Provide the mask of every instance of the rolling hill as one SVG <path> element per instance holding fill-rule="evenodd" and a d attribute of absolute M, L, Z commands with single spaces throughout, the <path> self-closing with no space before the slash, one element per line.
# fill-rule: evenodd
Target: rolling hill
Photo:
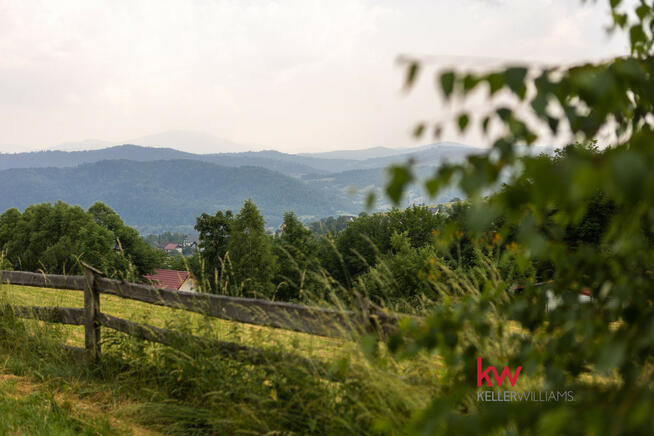
<path fill-rule="evenodd" d="M 374 149 L 362 150 L 360 155 L 355 151 L 348 151 L 321 153 L 313 155 L 289 154 L 271 150 L 232 153 L 198 154 L 184 152 L 171 148 L 149 147 L 128 144 L 93 150 L 81 151 L 66 151 L 56 150 L 22 153 L 0 154 L 0 170 L 15 168 L 65 167 L 106 160 L 123 159 L 137 161 L 147 161 L 177 159 L 197 160 L 230 167 L 247 166 L 258 166 L 296 177 L 307 174 L 321 174 L 351 170 L 382 168 L 394 163 L 405 162 L 410 158 L 414 159 L 418 165 L 437 165 L 446 160 L 459 160 L 468 155 L 482 152 L 482 149 L 451 143 L 440 143 L 411 149 Z M 352 156 L 350 158 L 335 158 L 342 155 Z"/>
<path fill-rule="evenodd" d="M 384 194 L 384 188 L 389 180 L 386 168 L 373 168 L 365 169 L 350 170 L 322 175 L 315 174 L 302 176 L 301 179 L 310 186 L 340 198 L 344 201 L 352 202 L 362 211 L 365 206 L 366 194 L 371 191 L 375 192 L 377 199 L 375 207 L 378 211 L 392 207 L 389 201 Z M 447 202 L 456 197 L 465 197 L 461 191 L 453 188 L 445 189 L 439 193 L 438 197 L 429 199 L 427 193 L 421 183 L 408 187 L 404 195 L 402 203 L 404 207 L 414 204 L 441 202 Z M 433 174 L 434 168 L 430 166 L 422 166 L 415 169 L 415 173 L 418 180 L 424 180 Z"/>
<path fill-rule="evenodd" d="M 384 195 L 384 188 L 387 181 L 385 168 L 394 163 L 403 163 L 410 159 L 414 161 L 419 178 L 426 178 L 444 161 L 458 161 L 483 150 L 454 143 L 441 143 L 409 149 L 390 149 L 381 147 L 357 151 L 342 151 L 312 154 L 289 154 L 271 150 L 234 153 L 194 154 L 170 148 L 146 147 L 138 145 L 123 145 L 85 151 L 66 151 L 56 150 L 26 153 L 0 154 L 0 212 L 11 207 L 23 208 L 32 203 L 62 201 L 87 207 L 95 201 L 103 201 L 113 208 L 130 224 L 144 233 L 166 231 L 189 231 L 198 215 L 225 209 L 238 210 L 246 198 L 251 197 L 260 207 L 269 226 L 278 226 L 285 210 L 292 210 L 307 220 L 345 213 L 357 213 L 364 209 L 366 193 L 372 191 L 377 194 L 376 210 L 391 207 Z M 446 201 L 463 195 L 455 190 L 445 190 L 435 199 L 428 199 L 421 186 L 412 186 L 406 193 L 403 205 Z"/>
<path fill-rule="evenodd" d="M 310 158 L 293 159 L 293 158 L 285 159 L 285 156 L 293 156 L 277 152 L 255 152 L 208 154 L 197 154 L 189 153 L 170 148 L 147 147 L 136 145 L 125 144 L 96 150 L 78 151 L 67 151 L 55 150 L 9 154 L 0 154 L 0 170 L 15 168 L 72 167 L 85 163 L 91 163 L 106 160 L 117 160 L 148 161 L 181 159 L 202 161 L 230 167 L 245 166 L 256 166 L 269 169 L 293 176 L 310 173 L 320 173 L 324 171 L 320 168 L 309 166 L 302 161 L 311 162 Z"/>
<path fill-rule="evenodd" d="M 300 216 L 308 219 L 344 213 L 358 213 L 358 208 L 345 198 L 307 184 L 299 180 L 265 168 L 246 166 L 237 168 L 190 160 L 166 160 L 147 162 L 120 160 L 108 160 L 84 164 L 74 167 L 54 168 L 11 169 L 0 171 L 0 211 L 13 207 L 22 209 L 33 203 L 62 201 L 87 207 L 96 201 L 103 201 L 118 212 L 127 223 L 146 233 L 168 230 L 190 231 L 197 216 L 204 212 L 213 214 L 218 210 L 230 209 L 237 212 L 246 198 L 252 198 L 261 210 L 268 225 L 279 226 L 285 210 L 293 210 Z"/>

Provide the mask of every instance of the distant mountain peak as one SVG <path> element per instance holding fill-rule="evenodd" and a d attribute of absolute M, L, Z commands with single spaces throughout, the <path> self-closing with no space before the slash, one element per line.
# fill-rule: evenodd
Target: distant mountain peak
<path fill-rule="evenodd" d="M 248 151 L 252 147 L 245 145 L 236 143 L 227 139 L 204 132 L 184 130 L 172 130 L 164 132 L 134 138 L 124 142 L 127 143 L 153 147 L 173 148 L 181 151 L 205 154 L 216 153 L 239 152 Z"/>
<path fill-rule="evenodd" d="M 68 142 L 62 143 L 52 148 L 51 150 L 58 151 L 78 151 L 95 150 L 105 148 L 110 146 L 114 144 L 113 142 L 103 140 L 95 139 L 85 139 L 85 140 L 74 142 Z"/>
<path fill-rule="evenodd" d="M 87 139 L 80 141 L 63 143 L 51 148 L 50 150 L 57 151 L 86 151 L 97 150 L 120 145 L 134 144 L 147 147 L 166 148 L 171 148 L 179 151 L 203 154 L 244 152 L 254 149 L 255 147 L 234 142 L 230 140 L 211 134 L 205 132 L 188 130 L 171 130 L 162 132 L 128 139 L 121 141 L 111 141 L 96 139 Z"/>
<path fill-rule="evenodd" d="M 451 142 L 440 142 L 409 148 L 392 148 L 380 146 L 363 149 L 351 150 L 341 150 L 313 153 L 302 153 L 301 156 L 332 159 L 342 159 L 361 160 L 385 158 L 419 152 L 431 149 L 440 148 L 456 147 L 461 148 L 474 148 L 462 144 Z"/>

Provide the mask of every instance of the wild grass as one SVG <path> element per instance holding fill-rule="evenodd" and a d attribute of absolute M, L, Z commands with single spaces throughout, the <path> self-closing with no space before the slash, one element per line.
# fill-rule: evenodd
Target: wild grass
<path fill-rule="evenodd" d="M 196 314 L 102 295 L 101 306 L 103 312 L 149 324 L 173 329 L 178 332 L 233 342 L 264 350 L 263 359 L 255 363 L 239 353 L 218 353 L 205 343 L 189 341 L 170 347 L 150 343 L 103 328 L 103 356 L 100 364 L 95 366 L 73 361 L 62 353 L 61 342 L 80 346 L 83 340 L 82 328 L 16 319 L 6 305 L 0 321 L 0 359 L 5 361 L 5 371 L 54 384 L 59 389 L 72 389 L 76 394 L 96 398 L 115 416 L 157 431 L 174 434 L 401 434 L 411 411 L 425 406 L 438 389 L 435 357 L 427 355 L 410 363 L 395 361 L 376 337 L 367 335 L 358 342 L 333 339 L 212 319 Z M 2 285 L 0 291 L 4 304 L 82 307 L 83 297 L 80 292 Z"/>
<path fill-rule="evenodd" d="M 65 401 L 61 402 L 56 400 L 51 392 L 46 391 L 24 392 L 25 384 L 17 378 L 5 378 L 0 381 L 0 422 L 0 434 L 54 434 L 89 435 L 102 435 L 115 434 L 107 419 L 103 418 L 88 418 L 80 416 L 74 409 L 73 404 Z"/>
<path fill-rule="evenodd" d="M 224 341 L 241 343 L 246 346 L 277 345 L 285 345 L 306 356 L 320 355 L 327 356 L 342 345 L 342 340 L 306 334 L 287 330 L 263 327 L 213 318 L 179 309 L 153 305 L 110 295 L 103 295 L 101 297 L 101 311 L 106 314 L 141 323 L 163 328 L 170 327 L 183 330 L 196 335 L 210 329 L 214 338 Z M 0 292 L 12 305 L 70 307 L 83 308 L 83 293 L 79 291 L 28 287 L 0 284 Z M 63 330 L 69 333 L 65 339 L 67 345 L 84 346 L 83 326 L 63 326 Z"/>
<path fill-rule="evenodd" d="M 261 358 L 254 362 L 245 354 L 237 352 L 218 352 L 206 341 L 182 340 L 170 347 L 151 343 L 103 328 L 103 355 L 100 364 L 93 365 L 72 359 L 62 352 L 61 343 L 79 346 L 83 344 L 83 328 L 17 319 L 6 305 L 27 305 L 83 307 L 82 292 L 0 285 L 0 302 L 5 304 L 0 320 L 0 372 L 16 374 L 48 385 L 49 389 L 70 392 L 101 407 L 107 415 L 136 426 L 168 434 L 404 434 L 411 417 L 428 406 L 432 400 L 447 392 L 447 371 L 438 355 L 425 351 L 415 353 L 409 358 L 401 359 L 389 352 L 383 339 L 371 334 L 347 340 L 329 338 L 214 319 L 199 314 L 102 295 L 100 308 L 104 313 L 159 327 L 170 328 L 186 339 L 191 335 L 239 344 L 262 351 Z M 479 268 L 464 274 L 439 263 L 441 274 L 433 286 L 439 296 L 439 301 L 428 300 L 413 314 L 424 314 L 428 308 L 455 303 L 466 297 L 480 298 L 482 289 L 493 287 L 505 292 L 507 284 L 492 263 L 482 263 Z M 495 357 L 511 352 L 510 334 L 521 332 L 517 325 L 482 341 L 477 337 L 462 331 L 464 341 L 478 344 Z M 346 308 L 347 304 L 334 297 L 346 290 L 325 277 L 324 299 L 314 303 Z M 501 314 L 492 310 L 488 315 L 490 326 L 503 323 Z"/>

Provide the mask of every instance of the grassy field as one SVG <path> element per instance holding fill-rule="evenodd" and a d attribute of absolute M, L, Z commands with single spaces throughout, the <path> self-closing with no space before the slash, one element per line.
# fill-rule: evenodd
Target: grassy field
<path fill-rule="evenodd" d="M 200 344 L 189 343 L 176 348 L 149 343 L 103 328 L 103 360 L 98 366 L 76 361 L 62 353 L 60 343 L 83 346 L 83 328 L 13 318 L 10 313 L 0 319 L 0 415 L 6 409 L 10 418 L 0 425 L 0 434 L 365 434 L 373 433 L 400 434 L 412 410 L 423 407 L 438 389 L 438 365 L 433 357 L 396 362 L 383 352 L 383 346 L 370 336 L 356 341 L 345 341 L 209 318 L 199 314 L 102 295 L 101 308 L 104 313 L 131 320 L 272 351 L 269 360 L 255 365 L 237 355 L 218 354 Z M 83 292 L 0 285 L 0 300 L 3 304 L 73 307 L 83 307 Z M 290 357 L 298 355 L 317 363 L 315 367 L 299 363 Z"/>
<path fill-rule="evenodd" d="M 269 328 L 206 317 L 200 314 L 167 307 L 153 305 L 109 295 L 101 295 L 101 312 L 125 319 L 158 327 L 184 328 L 197 335 L 210 329 L 212 337 L 229 342 L 234 342 L 249 346 L 266 344 L 273 345 L 285 345 L 306 356 L 317 356 L 329 357 L 343 345 L 341 340 L 311 335 L 280 329 Z M 8 304 L 34 306 L 83 307 L 83 293 L 79 291 L 30 287 L 10 285 L 0 285 L 0 298 L 4 298 Z M 84 331 L 82 326 L 64 326 L 66 344 L 80 347 L 84 345 Z"/>

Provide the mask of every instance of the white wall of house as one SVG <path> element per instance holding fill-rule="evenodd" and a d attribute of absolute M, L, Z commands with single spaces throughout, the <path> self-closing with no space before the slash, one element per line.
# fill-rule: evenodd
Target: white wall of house
<path fill-rule="evenodd" d="M 197 291 L 197 287 L 193 280 L 189 277 L 184 282 L 180 287 L 179 290 L 182 291 L 195 292 Z"/>

